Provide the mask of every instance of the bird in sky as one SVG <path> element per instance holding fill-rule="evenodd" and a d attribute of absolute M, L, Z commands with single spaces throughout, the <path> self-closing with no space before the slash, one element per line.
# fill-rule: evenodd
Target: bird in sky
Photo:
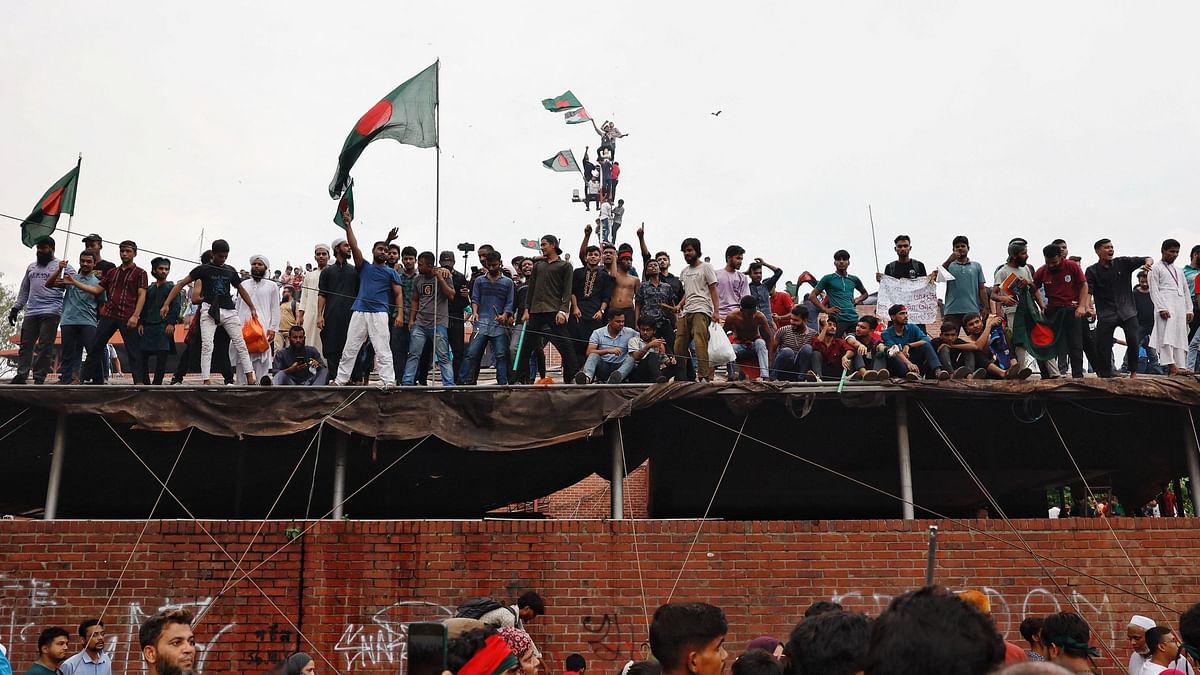
<path fill-rule="evenodd" d="M 722 111 L 720 110 L 718 110 L 718 111 L 710 113 L 710 114 L 714 116 L 718 116 L 720 115 Z"/>

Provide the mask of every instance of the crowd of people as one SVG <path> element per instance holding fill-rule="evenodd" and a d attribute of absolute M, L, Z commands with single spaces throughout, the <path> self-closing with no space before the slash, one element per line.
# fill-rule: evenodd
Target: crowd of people
<path fill-rule="evenodd" d="M 1079 614 L 1068 610 L 1022 619 L 1019 629 L 1023 645 L 1006 640 L 995 628 L 987 595 L 974 589 L 955 593 L 938 586 L 928 586 L 896 596 L 877 617 L 846 610 L 836 602 L 822 601 L 810 605 L 785 640 L 768 635 L 754 638 L 731 660 L 730 626 L 721 608 L 702 602 L 669 603 L 658 607 L 649 626 L 647 660 L 626 662 L 619 675 L 722 675 L 728 665 L 733 675 L 982 675 L 986 673 L 1025 675 L 1096 672 L 1100 663 L 1112 663 L 1130 675 L 1193 675 L 1200 659 L 1200 602 L 1178 616 L 1177 631 L 1146 616 L 1132 615 L 1125 632 L 1126 646 L 1104 643 Z M 440 649 L 429 650 L 437 664 L 420 663 L 421 672 L 441 672 L 445 675 L 537 675 L 548 668 L 526 625 L 545 612 L 544 601 L 532 591 L 507 607 L 489 597 L 470 600 L 437 628 L 444 640 Z M 45 627 L 38 638 L 37 657 L 25 675 L 112 675 L 112 657 L 104 651 L 104 623 L 90 618 L 78 627 L 83 649 L 72 655 L 68 631 L 60 627 Z M 196 671 L 196 638 L 188 611 L 170 608 L 148 618 L 139 629 L 142 662 L 148 675 L 193 675 Z M 327 668 L 302 651 L 274 666 L 271 672 L 280 675 L 313 675 Z M 580 654 L 571 654 L 564 661 L 563 675 L 584 675 L 588 664 Z M 0 675 L 11 675 L 16 656 L 0 650 Z M 408 668 L 416 670 L 418 658 L 409 651 Z"/>
<path fill-rule="evenodd" d="M 896 259 L 875 275 L 907 279 L 947 277 L 941 319 L 933 325 L 916 325 L 903 304 L 860 314 L 870 295 L 861 278 L 850 273 L 850 253 L 834 252 L 832 271 L 822 276 L 800 273 L 791 292 L 779 287 L 784 270 L 758 257 L 746 265 L 746 249 L 733 243 L 724 249 L 724 266 L 714 269 L 696 237 L 682 239 L 678 271 L 666 249 L 651 253 L 643 226 L 636 231 L 636 245 L 615 242 L 624 212 L 623 199 L 612 213 L 584 226 L 575 267 L 555 234 L 541 238 L 539 254 L 506 259 L 490 244 L 477 247 L 478 264 L 469 276 L 456 270 L 454 252 L 433 253 L 397 243 L 396 229 L 364 251 L 348 218 L 344 237 L 314 246 L 314 264 L 273 271 L 266 255 L 250 255 L 243 271 L 231 266 L 229 242 L 217 239 L 187 276 L 171 280 L 171 258 L 154 257 L 148 272 L 137 265 L 138 245 L 129 239 L 118 244 L 119 264 L 103 259 L 104 238 L 87 235 L 75 266 L 55 257 L 56 242 L 50 236 L 37 244 L 37 258 L 26 270 L 9 322 L 23 314 L 14 384 L 45 383 L 54 368 L 55 336 L 61 331 L 58 383 L 105 383 L 108 341 L 119 331 L 134 384 L 163 384 L 168 357 L 177 351 L 176 325 L 188 327 L 171 383 L 194 371 L 208 384 L 215 368 L 227 383 L 300 385 L 367 384 L 374 373 L 383 385 L 476 385 L 482 368 L 493 368 L 496 384 L 549 383 L 544 346 L 550 343 L 561 357 L 563 383 L 656 383 L 672 379 L 714 382 L 721 367 L 725 378 L 787 381 L 921 379 L 1006 379 L 1084 377 L 1085 367 L 1102 377 L 1193 373 L 1200 347 L 1195 318 L 1200 246 L 1193 247 L 1188 266 L 1175 266 L 1181 245 L 1169 238 L 1156 256 L 1117 257 L 1110 239 L 1094 242 L 1095 261 L 1085 269 L 1060 238 L 1040 248 L 1044 264 L 1032 265 L 1027 240 L 1011 239 L 1004 262 L 990 276 L 972 256 L 967 236 L 954 236 L 949 256 L 930 270 L 913 256 L 908 235 L 895 237 Z M 1021 302 L 1062 334 L 1050 348 L 1013 329 Z M 1127 347 L 1122 367 L 1112 359 L 1115 343 Z M 615 192 L 616 180 L 604 171 L 605 197 Z"/>

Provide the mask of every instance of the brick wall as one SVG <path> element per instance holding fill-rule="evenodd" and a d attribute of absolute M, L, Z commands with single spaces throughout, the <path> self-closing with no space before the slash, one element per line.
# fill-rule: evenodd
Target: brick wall
<path fill-rule="evenodd" d="M 321 671 L 396 673 L 404 641 L 403 623 L 443 616 L 465 598 L 486 594 L 510 597 L 534 588 L 546 598 L 550 613 L 529 626 L 556 674 L 571 651 L 584 654 L 596 673 L 612 673 L 620 661 L 637 656 L 646 632 L 646 612 L 667 599 L 691 544 L 697 542 L 673 597 L 706 600 L 723 607 L 730 618 L 734 652 L 758 634 L 785 635 L 810 602 L 834 598 L 854 610 L 877 614 L 893 595 L 923 583 L 927 522 L 859 521 L 707 522 L 697 541 L 697 521 L 479 521 L 322 522 L 286 547 L 290 522 L 261 523 L 249 521 L 152 521 L 131 559 L 141 522 L 0 521 L 0 641 L 9 646 L 19 673 L 34 659 L 37 632 L 46 625 L 75 626 L 82 619 L 104 612 L 117 673 L 138 673 L 136 626 L 144 616 L 169 603 L 209 609 L 197 629 L 206 673 L 261 672 L 296 648 L 295 621 L 313 644 L 302 648 L 329 661 Z M 1117 589 L 1143 590 L 1102 520 L 1014 521 L 1034 549 L 1076 569 L 1051 568 L 1062 596 L 1027 553 L 992 539 L 1016 540 L 1003 521 L 973 521 L 986 535 L 941 522 L 937 573 L 939 581 L 955 588 L 987 588 L 999 629 L 1018 641 L 1017 626 L 1024 614 L 1044 614 L 1074 602 L 1122 662 L 1128 655 L 1120 639 L 1127 618 L 1136 611 L 1163 620 L 1163 612 Z M 1200 598 L 1195 561 L 1200 554 L 1194 535 L 1200 521 L 1189 519 L 1114 519 L 1110 521 L 1155 596 L 1175 613 Z M 221 593 L 235 568 L 220 547 L 253 572 L 254 585 L 243 582 Z M 1104 673 L 1120 672 L 1107 657 Z"/>

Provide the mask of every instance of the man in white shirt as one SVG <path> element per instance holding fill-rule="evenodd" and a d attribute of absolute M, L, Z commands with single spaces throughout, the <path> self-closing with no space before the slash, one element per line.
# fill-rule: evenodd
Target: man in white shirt
<path fill-rule="evenodd" d="M 1174 265 L 1181 246 L 1177 240 L 1168 239 L 1163 242 L 1161 249 L 1162 258 L 1151 267 L 1149 278 L 1149 289 L 1156 313 L 1154 329 L 1151 335 L 1150 345 L 1158 352 L 1160 364 L 1168 366 L 1169 375 L 1191 374 L 1186 365 L 1186 356 L 1189 341 L 1187 337 L 1188 324 L 1193 318 L 1190 301 L 1183 272 Z"/>
<path fill-rule="evenodd" d="M 1146 647 L 1145 635 L 1148 630 L 1156 627 L 1156 622 L 1152 619 L 1139 615 L 1133 615 L 1127 627 L 1126 635 L 1132 650 L 1128 666 L 1128 675 L 1140 675 L 1142 667 L 1148 659 L 1149 653 Z"/>
<path fill-rule="evenodd" d="M 280 320 L 280 311 L 281 297 L 278 283 L 267 277 L 267 272 L 270 267 L 269 259 L 259 253 L 250 258 L 250 278 L 242 282 L 253 303 L 250 307 L 239 296 L 236 301 L 236 309 L 243 325 L 249 321 L 255 308 L 259 309 L 258 318 L 266 335 L 268 347 L 263 353 L 250 353 L 250 359 L 256 380 L 268 375 L 273 357 L 271 348 Z M 231 362 L 238 363 L 238 359 L 232 343 L 230 349 Z M 235 375 L 240 378 L 245 374 L 240 364 Z"/>

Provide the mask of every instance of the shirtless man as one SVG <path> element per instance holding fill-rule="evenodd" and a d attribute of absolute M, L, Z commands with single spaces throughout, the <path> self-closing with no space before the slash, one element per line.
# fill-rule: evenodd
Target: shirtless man
<path fill-rule="evenodd" d="M 757 302 L 753 296 L 747 295 L 740 300 L 739 307 L 728 314 L 725 318 L 723 326 L 730 335 L 735 354 L 738 358 L 752 351 L 756 354 L 759 368 L 759 376 L 754 380 L 761 381 L 769 379 L 769 354 L 773 346 L 773 337 L 770 326 L 765 315 L 756 309 Z M 732 375 L 736 363 L 730 363 L 728 372 Z"/>
<path fill-rule="evenodd" d="M 602 265 L 606 267 L 612 281 L 611 297 L 608 306 L 609 310 L 622 312 L 626 318 L 626 325 L 636 325 L 635 296 L 640 280 L 630 272 L 632 267 L 633 255 L 632 247 L 627 244 L 622 244 L 617 255 L 613 256 L 614 250 L 610 245 L 603 247 Z M 584 237 L 580 249 L 580 259 L 586 259 L 586 252 L 593 229 L 590 224 L 584 227 Z"/>

